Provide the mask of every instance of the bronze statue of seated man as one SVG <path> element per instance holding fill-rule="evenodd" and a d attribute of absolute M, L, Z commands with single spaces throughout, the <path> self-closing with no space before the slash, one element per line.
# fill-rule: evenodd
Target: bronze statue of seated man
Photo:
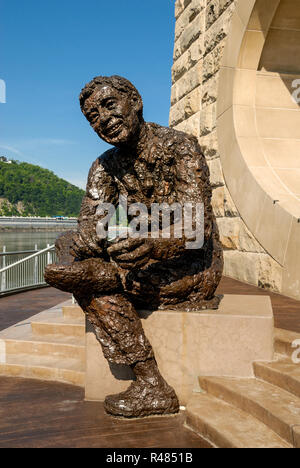
<path fill-rule="evenodd" d="M 153 350 L 144 333 L 137 309 L 178 309 L 187 311 L 218 307 L 218 298 L 214 295 L 223 271 L 223 257 L 217 228 L 211 205 L 211 191 L 208 166 L 196 139 L 184 133 L 143 121 L 143 100 L 134 86 L 123 77 L 96 77 L 81 91 L 80 104 L 83 113 L 99 137 L 114 146 L 94 161 L 89 173 L 86 192 L 79 215 L 77 232 L 67 232 L 56 241 L 56 248 L 60 263 L 47 266 L 45 276 L 47 283 L 59 289 L 72 293 L 94 327 L 105 357 L 110 363 L 130 365 L 136 378 L 127 391 L 120 394 L 108 396 L 105 401 L 105 411 L 117 416 L 132 417 L 176 413 L 179 409 L 178 399 L 173 389 L 165 382 L 158 369 Z M 107 203 L 117 206 L 121 195 L 126 198 L 129 206 L 135 203 L 142 203 L 150 210 L 152 204 L 172 204 L 199 203 L 204 204 L 204 241 L 200 248 L 187 250 L 185 237 L 179 238 L 172 234 L 168 237 L 148 235 L 143 238 L 118 238 L 113 242 L 100 236 L 97 227 L 104 215 L 98 212 L 99 205 Z"/>

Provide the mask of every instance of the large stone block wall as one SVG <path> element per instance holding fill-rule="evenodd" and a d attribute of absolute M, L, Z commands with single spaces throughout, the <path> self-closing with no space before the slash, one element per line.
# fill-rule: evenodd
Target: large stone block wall
<path fill-rule="evenodd" d="M 175 30 L 174 61 L 172 69 L 172 83 L 170 121 L 170 126 L 194 135 L 198 138 L 209 165 L 213 190 L 213 206 L 217 219 L 224 249 L 225 265 L 225 275 L 278 292 L 282 292 L 282 266 L 271 257 L 257 241 L 241 218 L 228 190 L 224 179 L 218 147 L 217 128 L 217 106 L 220 71 L 224 48 L 230 29 L 232 16 L 236 7 L 237 0 L 177 0 L 175 4 L 176 25 Z"/>

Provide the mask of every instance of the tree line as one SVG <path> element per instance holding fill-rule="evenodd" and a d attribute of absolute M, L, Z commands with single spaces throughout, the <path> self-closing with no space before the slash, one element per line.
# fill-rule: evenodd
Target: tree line
<path fill-rule="evenodd" d="M 0 211 L 0 215 L 5 216 L 59 216 L 78 217 L 82 199 L 85 191 L 58 177 L 51 171 L 32 164 L 16 161 L 12 161 L 12 165 L 0 161 L 0 198 L 6 199 L 9 203 L 5 201 L 1 204 Z"/>

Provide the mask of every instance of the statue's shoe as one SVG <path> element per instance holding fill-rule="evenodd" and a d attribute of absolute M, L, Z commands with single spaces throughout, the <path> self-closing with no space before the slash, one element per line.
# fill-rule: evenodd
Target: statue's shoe
<path fill-rule="evenodd" d="M 121 284 L 117 270 L 112 264 L 105 262 L 101 259 L 92 258 L 81 261 L 64 264 L 52 264 L 47 266 L 45 270 L 45 279 L 47 283 L 54 287 L 64 291 L 74 293 L 78 292 L 95 293 L 99 292 L 104 293 L 118 290 Z"/>
<path fill-rule="evenodd" d="M 138 378 L 137 381 L 133 382 L 127 391 L 121 393 L 116 395 L 110 395 L 106 397 L 104 404 L 105 411 L 114 416 L 129 418 L 133 418 L 144 417 L 154 415 L 165 415 L 178 413 L 179 409 L 179 403 L 175 391 L 162 379 L 158 384 L 153 386 L 151 383 Z"/>

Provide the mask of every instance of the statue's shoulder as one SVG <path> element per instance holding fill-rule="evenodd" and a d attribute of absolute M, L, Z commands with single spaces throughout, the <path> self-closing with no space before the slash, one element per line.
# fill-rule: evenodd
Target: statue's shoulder
<path fill-rule="evenodd" d="M 115 154 L 116 150 L 116 148 L 110 148 L 110 149 L 106 151 L 95 160 L 92 166 L 92 168 L 95 167 L 95 168 L 99 167 L 103 167 L 103 169 L 107 168 L 109 164 L 109 160 L 110 162 L 113 158 Z"/>
<path fill-rule="evenodd" d="M 191 152 L 195 152 L 201 154 L 201 149 L 198 141 L 196 137 L 181 131 L 176 130 L 173 128 L 161 126 L 157 124 L 153 123 L 148 123 L 149 126 L 152 132 L 157 138 L 161 145 L 162 145 L 166 148 L 172 149 L 176 152 L 184 152 L 188 151 Z"/>
<path fill-rule="evenodd" d="M 98 173 L 107 171 L 109 166 L 109 161 L 111 161 L 115 153 L 115 148 L 111 148 L 98 157 L 93 163 L 91 167 L 89 172 L 89 176 L 93 176 L 96 172 Z"/>
<path fill-rule="evenodd" d="M 93 163 L 89 171 L 88 177 L 87 188 L 87 193 L 94 198 L 94 193 L 96 193 L 100 185 L 106 184 L 110 184 L 111 180 L 108 161 L 113 157 L 115 149 L 113 148 L 107 151 L 97 158 Z"/>

